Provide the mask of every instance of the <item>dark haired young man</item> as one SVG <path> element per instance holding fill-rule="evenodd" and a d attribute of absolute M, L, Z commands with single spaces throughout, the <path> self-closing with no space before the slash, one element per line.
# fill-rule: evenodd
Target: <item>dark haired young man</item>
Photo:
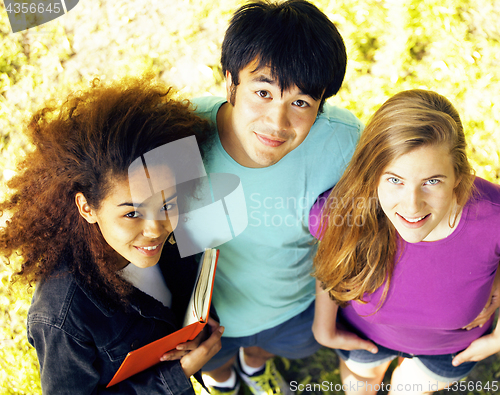
<path fill-rule="evenodd" d="M 274 367 L 271 358 L 275 355 L 291 358 L 301 358 L 311 355 L 321 346 L 314 339 L 311 329 L 314 313 L 315 283 L 311 275 L 313 253 L 312 238 L 308 230 L 308 212 L 319 194 L 337 182 L 351 157 L 362 129 L 361 123 L 349 111 L 324 104 L 327 98 L 337 93 L 343 81 L 346 65 L 346 50 L 341 36 L 331 21 L 312 4 L 302 0 L 291 0 L 280 4 L 262 2 L 246 4 L 234 14 L 222 45 L 222 65 L 226 78 L 227 98 L 206 97 L 194 100 L 198 114 L 213 121 L 217 130 L 215 143 L 206 165 L 208 172 L 234 173 L 240 177 L 247 202 L 248 226 L 238 237 L 221 246 L 213 300 L 225 329 L 221 351 L 203 368 L 210 377 L 207 381 L 215 393 L 234 394 L 238 389 L 240 376 L 255 394 L 291 391 Z M 236 359 L 237 375 L 233 365 Z"/>

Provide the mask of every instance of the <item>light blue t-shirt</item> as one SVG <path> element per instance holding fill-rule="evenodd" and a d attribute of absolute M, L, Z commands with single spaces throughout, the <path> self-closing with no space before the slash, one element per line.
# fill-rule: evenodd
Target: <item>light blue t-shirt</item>
<path fill-rule="evenodd" d="M 353 153 L 362 129 L 360 121 L 349 111 L 325 104 L 323 113 L 318 116 L 307 137 L 299 146 L 273 165 L 265 168 L 246 168 L 234 161 L 222 146 L 218 135 L 205 163 L 207 173 L 232 173 L 240 177 L 248 211 L 248 226 L 238 237 L 218 247 L 220 251 L 213 298 L 221 323 L 225 328 L 224 336 L 231 337 L 249 336 L 278 325 L 303 312 L 315 298 L 315 282 L 311 274 L 313 257 L 316 250 L 313 246 L 314 240 L 308 229 L 309 210 L 319 195 L 337 183 Z M 198 115 L 216 124 L 216 114 L 226 99 L 214 97 L 204 97 L 193 100 Z"/>

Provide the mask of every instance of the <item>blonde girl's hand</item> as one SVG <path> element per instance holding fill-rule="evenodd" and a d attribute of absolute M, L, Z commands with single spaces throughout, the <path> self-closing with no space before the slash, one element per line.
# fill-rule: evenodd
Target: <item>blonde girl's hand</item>
<path fill-rule="evenodd" d="M 346 330 L 338 325 L 337 318 L 338 306 L 335 301 L 331 300 L 328 293 L 323 290 L 320 282 L 317 279 L 316 284 L 315 314 L 312 328 L 313 334 L 317 342 L 322 345 L 330 348 L 334 348 L 346 350 L 363 349 L 373 353 L 377 353 L 379 349 L 370 341 L 364 340 L 355 334 Z"/>
<path fill-rule="evenodd" d="M 480 361 L 500 351 L 500 336 L 497 331 L 493 333 L 481 337 L 472 342 L 466 349 L 457 355 L 455 357 L 452 362 L 453 366 L 457 366 L 465 362 L 472 361 Z"/>
<path fill-rule="evenodd" d="M 368 340 L 361 339 L 360 337 L 353 333 L 338 327 L 336 329 L 334 335 L 330 337 L 327 341 L 319 342 L 323 345 L 331 348 L 335 348 L 345 350 L 351 350 L 362 349 L 368 351 L 372 353 L 377 353 L 378 350 L 374 343 Z"/>
<path fill-rule="evenodd" d="M 485 324 L 500 306 L 500 270 L 497 270 L 488 301 L 486 305 L 479 315 L 475 318 L 473 322 L 461 329 L 470 330 L 478 326 L 481 327 Z"/>

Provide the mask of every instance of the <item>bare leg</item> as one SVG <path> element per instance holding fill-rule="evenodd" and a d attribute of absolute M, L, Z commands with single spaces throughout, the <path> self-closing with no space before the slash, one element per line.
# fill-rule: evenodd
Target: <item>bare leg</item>
<path fill-rule="evenodd" d="M 270 359 L 274 357 L 274 355 L 259 347 L 254 346 L 250 347 L 244 348 L 244 356 L 245 362 L 248 366 L 257 368 L 262 366 Z"/>
<path fill-rule="evenodd" d="M 440 382 L 432 378 L 419 368 L 413 359 L 400 359 L 400 363 L 393 372 L 391 382 L 391 390 L 388 395 L 416 395 L 431 394 L 436 391 L 444 389 L 449 383 L 445 382 Z"/>

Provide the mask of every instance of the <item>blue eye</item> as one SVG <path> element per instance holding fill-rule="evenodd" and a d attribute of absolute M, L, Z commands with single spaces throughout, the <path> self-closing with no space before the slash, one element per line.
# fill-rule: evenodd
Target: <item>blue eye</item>
<path fill-rule="evenodd" d="M 390 177 L 388 178 L 388 182 L 389 182 L 393 184 L 400 184 L 401 182 L 401 180 L 395 177 Z"/>
<path fill-rule="evenodd" d="M 423 184 L 428 185 L 435 185 L 441 182 L 440 180 L 436 179 L 432 179 L 428 180 Z"/>
<path fill-rule="evenodd" d="M 166 211 L 173 210 L 176 206 L 176 204 L 172 203 L 168 203 L 163 206 L 163 210 Z"/>

